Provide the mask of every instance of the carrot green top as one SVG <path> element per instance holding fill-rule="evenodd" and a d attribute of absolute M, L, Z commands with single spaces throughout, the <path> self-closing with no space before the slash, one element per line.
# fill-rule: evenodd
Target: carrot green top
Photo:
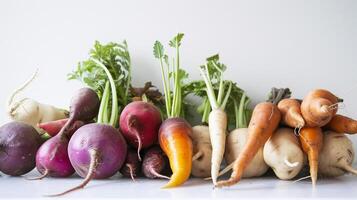
<path fill-rule="evenodd" d="M 171 62 L 172 67 L 170 67 L 170 63 L 169 58 L 167 54 L 165 54 L 163 45 L 158 41 L 155 42 L 153 49 L 154 56 L 159 60 L 160 65 L 161 69 L 161 73 L 164 89 L 166 109 L 166 113 L 168 118 L 175 117 L 180 117 L 182 108 L 182 80 L 188 76 L 186 72 L 180 68 L 180 49 L 181 41 L 184 35 L 183 33 L 179 33 L 169 42 L 169 46 L 175 49 L 176 56 L 172 60 L 172 64 Z"/>

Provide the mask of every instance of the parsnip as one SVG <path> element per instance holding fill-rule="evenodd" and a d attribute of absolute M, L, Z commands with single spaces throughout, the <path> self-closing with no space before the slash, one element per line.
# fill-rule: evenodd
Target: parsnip
<path fill-rule="evenodd" d="M 20 87 L 12 93 L 8 101 L 7 108 L 7 112 L 9 117 L 13 120 L 23 122 L 32 126 L 40 133 L 44 133 L 44 130 L 40 129 L 37 125 L 39 123 L 58 120 L 58 119 L 62 119 L 68 117 L 68 111 L 61 109 L 55 107 L 50 105 L 40 103 L 32 99 L 28 98 L 24 98 L 15 102 L 14 100 L 17 94 L 23 90 L 33 81 L 37 74 L 37 70 L 31 78 L 27 81 Z"/>

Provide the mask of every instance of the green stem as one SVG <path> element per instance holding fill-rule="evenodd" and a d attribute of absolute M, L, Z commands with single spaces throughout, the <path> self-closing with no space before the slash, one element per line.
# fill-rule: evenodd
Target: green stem
<path fill-rule="evenodd" d="M 108 80 L 105 85 L 104 91 L 102 97 L 99 110 L 98 115 L 97 123 L 107 123 L 106 119 L 109 117 L 104 115 L 108 113 L 104 111 L 107 110 L 108 101 L 109 101 L 110 90 L 109 85 L 110 87 Z"/>
<path fill-rule="evenodd" d="M 216 100 L 216 99 L 212 84 L 209 78 L 208 69 L 207 65 L 205 65 L 205 70 L 200 67 L 201 74 L 203 78 L 206 85 L 206 89 L 207 95 L 211 105 L 212 109 L 218 109 L 219 106 Z"/>
<path fill-rule="evenodd" d="M 239 108 L 239 113 L 238 117 L 239 121 L 239 126 L 238 124 L 237 128 L 242 128 L 246 127 L 246 124 L 244 124 L 244 116 L 243 116 L 245 112 L 244 106 L 245 104 L 246 95 L 244 92 L 243 94 L 240 101 Z"/>
<path fill-rule="evenodd" d="M 92 58 L 90 59 L 93 61 L 105 71 L 109 80 L 111 88 L 112 100 L 112 107 L 110 119 L 109 124 L 113 126 L 114 127 L 116 126 L 118 119 L 119 110 L 118 105 L 118 101 L 116 88 L 115 83 L 112 76 L 109 71 L 105 66 L 105 65 L 96 59 Z"/>
<path fill-rule="evenodd" d="M 208 119 L 210 111 L 211 111 L 210 106 L 210 104 L 207 98 L 205 98 L 204 105 L 204 111 L 203 113 L 201 122 L 204 123 L 208 123 Z"/>
<path fill-rule="evenodd" d="M 220 106 L 221 109 L 224 110 L 228 101 L 231 91 L 232 87 L 232 82 L 230 82 L 229 85 L 229 87 L 225 97 L 221 105 Z"/>
<path fill-rule="evenodd" d="M 164 94 L 166 104 L 166 108 L 167 116 L 170 116 L 171 101 L 169 88 L 167 88 L 167 82 L 165 72 L 163 65 L 162 58 L 160 58 L 161 75 L 162 77 L 164 89 L 165 96 Z"/>
<path fill-rule="evenodd" d="M 131 61 L 130 56 L 128 61 L 129 63 L 128 75 L 128 79 L 126 85 L 124 99 L 124 104 L 125 106 L 128 102 L 129 91 L 131 82 Z M 127 49 L 127 46 L 126 47 Z"/>
<path fill-rule="evenodd" d="M 240 124 L 239 119 L 239 110 L 238 106 L 237 101 L 236 99 L 233 99 L 234 106 L 235 120 L 235 125 L 236 123 L 235 127 L 238 128 Z"/>
<path fill-rule="evenodd" d="M 249 119 L 248 121 L 249 117 L 248 106 L 251 100 L 249 99 L 247 99 L 244 105 L 243 121 L 243 124 L 244 128 L 248 127 L 249 121 Z"/>

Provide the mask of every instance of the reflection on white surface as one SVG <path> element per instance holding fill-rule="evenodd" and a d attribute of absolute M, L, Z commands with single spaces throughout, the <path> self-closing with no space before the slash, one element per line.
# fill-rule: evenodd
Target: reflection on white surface
<path fill-rule="evenodd" d="M 224 199 L 267 198 L 271 199 L 282 198 L 309 198 L 313 197 L 320 198 L 357 198 L 357 191 L 353 189 L 357 183 L 357 176 L 348 175 L 342 177 L 331 179 L 322 179 L 318 181 L 318 185 L 313 189 L 309 180 L 294 183 L 291 181 L 283 181 L 279 180 L 274 177 L 266 177 L 242 180 L 241 182 L 233 187 L 218 189 L 213 189 L 212 184 L 208 181 L 204 181 L 197 179 L 192 179 L 183 186 L 175 189 L 159 189 L 165 184 L 166 180 L 157 180 L 139 179 L 135 182 L 115 176 L 108 180 L 93 180 L 85 189 L 66 195 L 66 199 L 70 198 L 79 199 L 98 198 L 151 199 L 163 198 L 166 199 L 170 198 L 175 199 Z M 83 180 L 78 177 L 74 177 L 63 179 L 48 178 L 43 180 L 35 181 L 30 181 L 26 180 L 22 177 L 11 177 L 3 175 L 0 179 L 0 192 L 2 198 L 41 198 L 43 195 L 57 193 L 76 185 Z M 35 170 L 26 176 L 30 177 L 39 175 Z"/>

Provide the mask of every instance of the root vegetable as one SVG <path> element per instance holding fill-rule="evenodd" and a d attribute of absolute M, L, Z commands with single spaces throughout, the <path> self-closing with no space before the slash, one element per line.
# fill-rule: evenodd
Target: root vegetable
<path fill-rule="evenodd" d="M 126 160 L 125 161 L 121 169 L 120 168 L 120 173 L 125 177 L 129 177 L 134 181 L 137 176 L 139 175 L 141 166 L 141 163 L 138 158 L 137 153 L 134 149 L 129 148 L 127 152 Z"/>
<path fill-rule="evenodd" d="M 139 160 L 141 160 L 140 155 L 140 151 L 142 148 L 146 148 L 152 145 L 157 142 L 158 136 L 158 131 L 160 127 L 161 121 L 161 115 L 159 110 L 152 104 L 141 101 L 137 101 L 129 104 L 124 108 L 120 116 L 120 123 L 119 121 L 121 131 L 126 140 L 134 147 L 137 148 L 137 153 Z"/>
<path fill-rule="evenodd" d="M 311 128 L 313 127 L 306 127 L 301 129 L 300 134 L 299 136 L 303 151 L 307 154 L 309 163 L 310 170 L 310 174 L 313 186 L 315 186 L 317 181 L 318 169 L 319 155 L 323 145 L 323 135 L 321 129 L 322 128 L 317 127 Z"/>
<path fill-rule="evenodd" d="M 357 175 L 357 170 L 352 167 L 353 159 L 354 161 L 355 154 L 351 140 L 347 136 L 331 131 L 324 132 L 323 145 L 320 155 L 319 164 L 319 172 L 321 176 L 331 177 L 335 177 L 343 175 L 347 172 Z"/>
<path fill-rule="evenodd" d="M 160 147 L 156 146 L 149 148 L 145 154 L 142 165 L 142 171 L 145 177 L 152 179 L 159 178 L 170 179 L 170 178 L 166 176 L 161 174 L 164 170 L 168 162 L 167 158 L 163 151 L 162 151 Z"/>
<path fill-rule="evenodd" d="M 306 124 L 306 126 L 313 127 L 321 127 L 327 124 L 337 112 L 337 105 L 338 103 L 343 101 L 344 100 L 340 99 L 330 92 L 326 90 L 321 89 L 317 89 L 310 92 L 303 100 L 301 104 L 301 112 L 305 120 Z"/>
<path fill-rule="evenodd" d="M 273 135 L 266 143 L 263 150 L 264 160 L 273 170 L 276 176 L 280 179 L 284 180 L 288 180 L 292 179 L 300 172 L 304 165 L 305 160 L 304 153 L 300 146 L 299 139 L 295 135 L 293 130 L 289 128 L 279 128 Z"/>
<path fill-rule="evenodd" d="M 74 173 L 74 169 L 71 164 L 69 159 L 67 150 L 68 146 L 68 137 L 55 136 L 46 141 L 38 150 L 36 156 L 36 168 L 42 175 L 38 177 L 34 178 L 30 178 L 30 180 L 36 180 L 41 179 L 48 176 L 53 177 L 68 177 Z"/>
<path fill-rule="evenodd" d="M 229 180 L 221 181 L 217 183 L 217 187 L 230 186 L 235 184 L 240 181 L 244 171 L 252 160 L 256 154 L 259 150 L 272 135 L 275 131 L 279 124 L 281 117 L 280 111 L 277 107 L 277 103 L 284 98 L 290 97 L 290 93 L 289 89 L 278 89 L 273 88 L 271 98 L 271 102 L 263 102 L 258 104 L 254 109 L 252 115 L 251 120 L 248 127 L 248 136 L 246 144 L 242 150 L 238 157 L 234 162 L 233 167 L 233 172 Z"/>
<path fill-rule="evenodd" d="M 73 168 L 69 159 L 68 152 L 67 152 L 71 129 L 74 123 L 78 120 L 88 121 L 94 118 L 98 112 L 99 106 L 99 99 L 96 93 L 92 90 L 88 88 L 80 88 L 71 99 L 70 108 L 70 117 L 58 134 L 54 137 L 46 141 L 41 147 L 39 152 L 36 157 L 38 171 L 42 174 L 42 176 L 34 179 L 40 179 L 46 176 L 63 177 L 70 176 L 73 172 Z"/>
<path fill-rule="evenodd" d="M 29 85 L 35 77 L 37 73 L 37 71 L 33 76 L 20 87 L 12 93 L 8 100 L 7 107 L 7 112 L 9 116 L 12 120 L 23 122 L 32 126 L 38 131 L 38 133 L 42 134 L 45 132 L 37 126 L 38 123 L 47 122 L 62 119 L 68 117 L 68 111 L 61 109 L 57 108 L 53 106 L 41 103 L 29 98 L 24 98 L 20 100 L 15 101 L 15 97 Z"/>
<path fill-rule="evenodd" d="M 338 115 L 333 116 L 331 120 L 325 127 L 329 130 L 331 130 L 335 132 L 340 133 L 356 134 L 357 132 L 357 120 L 352 119 L 345 116 L 340 115 L 336 114 Z"/>
<path fill-rule="evenodd" d="M 246 128 L 238 128 L 229 133 L 229 134 L 226 141 L 226 146 L 225 157 L 226 163 L 232 164 L 239 156 L 247 142 L 249 136 L 248 135 L 248 129 Z M 263 149 L 261 146 L 251 161 L 244 170 L 243 174 L 242 175 L 243 178 L 256 177 L 260 176 L 266 173 L 269 167 L 268 166 L 264 161 L 263 156 Z M 221 172 L 223 173 L 234 166 L 230 165 L 227 169 Z"/>
<path fill-rule="evenodd" d="M 84 126 L 77 130 L 69 142 L 68 149 L 69 158 L 77 174 L 85 179 L 81 184 L 60 194 L 52 195 L 50 196 L 60 196 L 76 190 L 81 189 L 87 185 L 92 179 L 102 179 L 111 177 L 120 169 L 125 160 L 127 152 L 127 146 L 123 137 L 119 131 L 111 126 L 102 124 L 92 123 Z"/>
<path fill-rule="evenodd" d="M 192 128 L 192 136 L 191 136 L 193 144 L 193 150 L 192 167 L 191 174 L 196 177 L 200 177 L 202 178 L 207 177 L 211 175 L 211 166 L 212 148 L 210 140 L 209 130 L 208 126 L 200 125 L 199 125 Z"/>
<path fill-rule="evenodd" d="M 39 147 L 41 143 L 41 139 L 37 131 L 31 126 L 22 122 L 18 122 L 14 121 L 6 124 L 0 127 L 0 171 L 6 174 L 13 176 L 19 176 L 27 173 L 31 171 L 35 166 L 35 160 L 36 152 Z"/>
<path fill-rule="evenodd" d="M 168 60 L 169 59 L 167 55 L 165 55 L 163 45 L 158 41 L 155 42 L 154 47 L 154 56 L 158 59 L 160 63 L 162 79 L 164 88 L 166 113 L 168 118 L 161 124 L 158 137 L 160 146 L 161 148 L 169 158 L 170 166 L 173 174 L 170 178 L 170 180 L 163 188 L 169 188 L 178 186 L 184 183 L 190 176 L 192 165 L 192 139 L 188 136 L 192 134 L 192 127 L 185 119 L 181 118 L 182 106 L 182 85 L 183 80 L 187 75 L 184 70 L 180 69 L 180 59 L 179 48 L 184 34 L 178 33 L 170 42 L 170 46 L 175 48 L 176 54 L 175 63 L 171 70 Z M 173 84 L 171 89 L 171 83 Z M 164 66 L 164 61 L 166 65 Z"/>
<path fill-rule="evenodd" d="M 188 122 L 181 118 L 169 118 L 163 122 L 160 128 L 159 133 L 159 140 L 160 146 L 165 153 L 169 159 L 171 169 L 173 173 L 171 177 L 169 182 L 163 187 L 165 188 L 174 187 L 183 184 L 189 177 L 191 172 L 192 164 L 192 142 L 190 137 L 188 136 L 192 134 L 192 129 Z"/>
<path fill-rule="evenodd" d="M 282 120 L 283 124 L 287 125 L 293 128 L 300 128 L 304 127 L 305 123 L 304 119 L 302 116 L 300 108 L 301 106 L 299 101 L 295 99 L 284 99 L 280 101 L 277 106 L 280 111 L 282 115 Z"/>
<path fill-rule="evenodd" d="M 209 125 L 209 131 L 210 139 L 212 147 L 211 166 L 211 175 L 213 184 L 216 185 L 222 160 L 224 155 L 225 145 L 227 126 L 227 115 L 225 109 L 232 87 L 232 82 L 229 82 L 229 85 L 225 95 L 224 96 L 225 86 L 223 78 L 223 73 L 225 69 L 225 65 L 221 64 L 219 61 L 219 56 L 215 55 L 207 59 L 207 63 L 203 66 L 200 67 L 201 75 L 203 78 L 207 88 L 207 96 L 209 100 L 212 110 L 209 115 L 208 123 Z M 211 73 L 214 69 L 218 70 L 219 89 L 218 93 L 217 98 L 212 85 L 212 79 L 218 78 Z"/>
<path fill-rule="evenodd" d="M 58 134 L 65 124 L 67 123 L 68 119 L 69 118 L 64 118 L 66 119 L 61 119 L 59 120 L 46 122 L 38 124 L 37 126 L 42 129 L 52 137 Z M 78 120 L 77 121 L 76 120 L 70 128 L 69 127 L 68 134 L 69 136 L 73 135 L 74 132 L 79 128 L 85 124 L 85 122 Z"/>

